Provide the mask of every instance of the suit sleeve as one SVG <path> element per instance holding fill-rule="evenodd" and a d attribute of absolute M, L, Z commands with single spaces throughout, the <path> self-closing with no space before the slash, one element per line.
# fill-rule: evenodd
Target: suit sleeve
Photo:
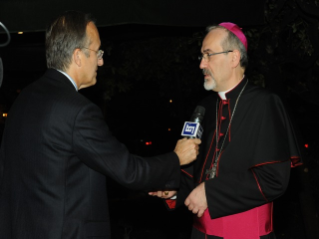
<path fill-rule="evenodd" d="M 235 160 L 249 160 L 251 166 L 242 172 L 223 174 L 215 178 L 205 182 L 205 188 L 209 211 L 212 218 L 215 218 L 245 211 L 272 201 L 282 195 L 288 186 L 292 159 L 298 157 L 297 152 L 298 146 L 291 144 L 289 139 L 292 129 L 282 104 L 278 97 L 269 97 L 265 100 L 264 105 L 260 105 L 262 110 L 260 121 L 254 132 L 254 139 L 246 141 L 251 143 L 248 143 L 245 148 L 246 152 L 245 155 L 239 155 Z M 244 157 L 249 154 L 251 158 Z"/>
<path fill-rule="evenodd" d="M 108 176 L 124 186 L 134 189 L 143 189 L 147 190 L 176 188 L 179 186 L 180 170 L 179 161 L 177 155 L 173 152 L 163 155 L 148 158 L 144 158 L 130 154 L 125 146 L 115 139 L 111 134 L 104 120 L 101 112 L 97 106 L 89 104 L 80 111 L 77 116 L 74 128 L 73 139 L 74 148 L 75 152 L 81 160 L 91 168 Z"/>

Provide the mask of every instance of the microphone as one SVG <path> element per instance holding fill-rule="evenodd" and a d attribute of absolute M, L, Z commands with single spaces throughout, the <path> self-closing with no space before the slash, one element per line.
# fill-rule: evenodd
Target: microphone
<path fill-rule="evenodd" d="M 193 113 L 190 121 L 186 121 L 184 124 L 181 135 L 184 136 L 191 138 L 201 138 L 203 133 L 203 129 L 201 125 L 200 124 L 205 114 L 205 108 L 202 106 L 197 106 L 194 111 Z"/>

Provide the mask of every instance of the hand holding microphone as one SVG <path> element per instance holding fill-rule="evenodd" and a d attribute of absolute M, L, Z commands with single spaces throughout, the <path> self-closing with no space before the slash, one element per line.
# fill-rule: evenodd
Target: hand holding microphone
<path fill-rule="evenodd" d="M 205 112 L 205 108 L 201 106 L 197 106 L 193 113 L 190 121 L 185 122 L 181 135 L 189 138 L 185 138 L 181 139 L 177 142 L 174 152 L 178 155 L 180 161 L 180 165 L 188 164 L 195 160 L 198 154 L 199 145 L 201 142 L 200 138 L 202 137 L 203 129 L 200 123 L 203 119 Z M 149 192 L 149 195 L 159 197 L 165 199 L 172 199 L 178 192 L 174 190 L 163 190 L 157 191 Z"/>
<path fill-rule="evenodd" d="M 181 135 L 189 138 L 184 138 L 178 141 L 174 151 L 178 156 L 180 160 L 180 165 L 185 165 L 190 163 L 195 160 L 198 154 L 199 146 L 201 142 L 200 138 L 201 138 L 203 132 L 203 128 L 200 124 L 204 116 L 205 112 L 205 108 L 201 106 L 197 106 L 192 116 L 190 121 L 185 122 Z"/>
<path fill-rule="evenodd" d="M 178 141 L 175 147 L 174 151 L 178 156 L 180 163 L 180 165 L 185 165 L 190 163 L 195 160 L 198 154 L 199 145 L 201 142 L 201 140 L 196 138 L 194 139 L 190 139 L 185 138 L 178 140 Z"/>

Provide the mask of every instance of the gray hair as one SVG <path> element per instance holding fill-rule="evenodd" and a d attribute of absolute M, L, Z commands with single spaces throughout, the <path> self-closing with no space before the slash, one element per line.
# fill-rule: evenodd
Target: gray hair
<path fill-rule="evenodd" d="M 237 49 L 240 53 L 241 57 L 240 58 L 240 66 L 245 69 L 248 65 L 248 57 L 246 48 L 236 35 L 230 31 L 226 28 L 222 26 L 218 25 L 213 25 L 206 28 L 208 33 L 213 30 L 216 29 L 224 29 L 226 30 L 228 34 L 222 42 L 221 47 L 222 45 L 223 51 Z"/>
<path fill-rule="evenodd" d="M 66 71 L 71 63 L 74 50 L 78 48 L 83 48 L 89 44 L 89 39 L 87 38 L 86 31 L 87 24 L 90 22 L 94 22 L 90 15 L 75 11 L 68 11 L 59 16 L 51 23 L 46 32 L 46 55 L 47 67 L 64 71 Z"/>

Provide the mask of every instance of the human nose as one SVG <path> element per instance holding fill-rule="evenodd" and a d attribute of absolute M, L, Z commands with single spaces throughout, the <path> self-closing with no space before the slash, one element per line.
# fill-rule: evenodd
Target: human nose
<path fill-rule="evenodd" d="M 207 66 L 207 62 L 203 57 L 200 62 L 199 68 L 202 69 L 203 69 Z"/>

